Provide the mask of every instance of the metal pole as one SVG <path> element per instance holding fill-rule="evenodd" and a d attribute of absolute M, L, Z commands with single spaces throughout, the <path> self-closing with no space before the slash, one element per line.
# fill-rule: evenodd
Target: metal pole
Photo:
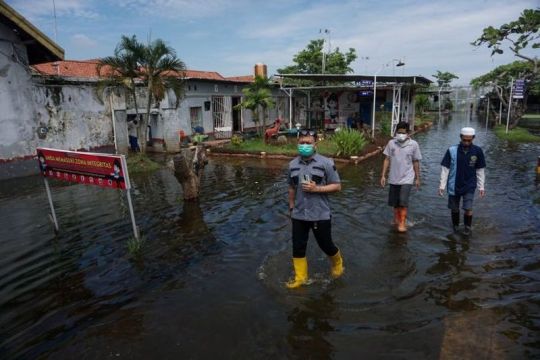
<path fill-rule="evenodd" d="M 510 90 L 510 94 L 508 102 L 508 109 L 506 125 L 506 134 L 508 134 L 509 125 L 509 121 L 511 110 L 512 99 L 513 93 L 513 83 L 514 79 L 512 77 L 511 79 Z"/>
<path fill-rule="evenodd" d="M 133 207 L 130 193 L 130 189 L 126 189 L 127 193 L 128 204 L 130 212 L 131 222 L 132 220 L 132 226 L 135 238 L 138 240 L 140 238 L 138 229 L 136 225 Z"/>
<path fill-rule="evenodd" d="M 126 191 L 127 195 L 128 203 L 132 225 L 134 235 L 136 240 L 140 240 L 140 237 L 138 228 L 136 225 L 134 212 L 132 204 L 130 189 L 131 191 L 131 184 L 129 176 L 129 173 L 126 161 L 126 157 L 123 155 L 121 155 L 121 159 L 122 167 L 124 171 L 124 176 L 126 187 Z"/>
<path fill-rule="evenodd" d="M 488 128 L 489 111 L 489 101 L 490 103 L 489 93 L 487 97 L 487 101 L 486 118 L 486 132 Z"/>
<path fill-rule="evenodd" d="M 115 154 L 118 154 L 117 132 L 116 127 L 116 121 L 113 106 L 112 99 L 112 95 L 109 95 L 109 100 L 111 112 L 111 116 L 113 125 L 113 134 L 115 149 Z"/>
<path fill-rule="evenodd" d="M 499 119 L 498 124 L 500 125 L 502 121 L 502 102 L 503 101 L 499 100 Z"/>
<path fill-rule="evenodd" d="M 311 102 L 310 91 L 308 91 L 307 94 L 307 107 L 309 110 L 307 114 L 308 116 L 308 128 L 311 129 L 311 123 L 312 113 L 311 108 L 312 110 Z"/>
<path fill-rule="evenodd" d="M 292 129 L 292 98 L 293 90 L 291 89 L 289 97 L 289 123 L 290 127 L 288 128 Z"/>
<path fill-rule="evenodd" d="M 44 178 L 44 181 L 48 198 L 49 203 L 51 211 L 51 216 L 54 224 L 55 232 L 55 233 L 59 231 L 59 228 L 56 216 L 51 193 L 49 185 L 48 180 L 47 178 Z"/>
<path fill-rule="evenodd" d="M 372 120 L 372 135 L 371 133 L 372 138 L 374 138 L 375 128 L 375 120 L 376 102 L 376 89 L 377 79 L 377 75 L 376 73 L 374 77 L 373 94 L 373 101 Z"/>
<path fill-rule="evenodd" d="M 441 116 L 441 95 L 442 85 L 439 89 L 438 94 L 438 103 L 439 119 Z"/>

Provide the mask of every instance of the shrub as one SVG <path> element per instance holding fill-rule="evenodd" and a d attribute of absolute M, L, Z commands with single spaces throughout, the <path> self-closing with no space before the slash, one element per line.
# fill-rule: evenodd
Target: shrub
<path fill-rule="evenodd" d="M 376 113 L 376 124 L 378 124 L 380 129 L 381 133 L 385 135 L 390 136 L 391 130 L 391 112 L 383 111 Z"/>
<path fill-rule="evenodd" d="M 155 171 L 161 168 L 160 164 L 159 164 L 148 157 L 148 155 L 141 153 L 130 153 L 127 159 L 127 163 L 128 169 L 130 174 L 140 173 L 151 172 Z"/>
<path fill-rule="evenodd" d="M 358 154 L 364 147 L 366 145 L 367 141 L 362 133 L 356 130 L 352 129 L 342 129 L 338 132 L 334 133 L 331 140 L 335 145 L 337 149 L 336 156 L 349 156 Z"/>
<path fill-rule="evenodd" d="M 423 114 L 426 109 L 429 109 L 430 105 L 430 101 L 427 95 L 425 94 L 420 94 L 416 96 L 415 101 L 415 106 L 416 110 L 419 114 Z"/>
<path fill-rule="evenodd" d="M 240 146 L 243 142 L 243 140 L 242 136 L 238 135 L 239 134 L 234 134 L 231 138 L 231 144 L 236 147 Z"/>

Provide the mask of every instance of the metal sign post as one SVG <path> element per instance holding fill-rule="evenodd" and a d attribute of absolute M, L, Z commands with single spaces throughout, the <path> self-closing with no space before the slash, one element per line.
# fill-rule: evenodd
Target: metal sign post
<path fill-rule="evenodd" d="M 121 154 L 122 165 L 125 172 L 126 186 L 126 192 L 132 225 L 133 230 L 135 239 L 140 240 L 140 236 L 138 227 L 136 225 L 135 217 L 132 203 L 131 194 L 131 186 L 128 171 L 128 169 L 125 156 Z"/>
<path fill-rule="evenodd" d="M 51 215 L 53 222 L 56 234 L 59 230 L 59 228 L 57 220 L 53 203 L 49 184 L 47 178 L 44 178 L 44 181 L 48 198 L 49 203 L 51 211 Z"/>
<path fill-rule="evenodd" d="M 118 155 L 60 150 L 47 148 L 37 148 L 37 154 L 39 167 L 44 180 L 47 194 L 51 211 L 51 215 L 55 228 L 55 232 L 58 232 L 59 228 L 52 199 L 51 191 L 48 181 L 49 177 L 71 182 L 82 183 L 86 185 L 97 185 L 101 187 L 115 189 L 122 189 L 127 191 L 127 195 L 132 225 L 135 238 L 139 240 L 140 236 L 136 224 L 130 191 L 131 187 L 125 155 Z"/>

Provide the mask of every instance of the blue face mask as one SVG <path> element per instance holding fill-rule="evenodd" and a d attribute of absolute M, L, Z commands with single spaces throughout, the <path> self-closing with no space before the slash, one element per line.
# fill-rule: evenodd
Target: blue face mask
<path fill-rule="evenodd" d="M 304 157 L 308 157 L 314 154 L 314 145 L 312 144 L 298 144 L 298 152 L 300 156 Z"/>

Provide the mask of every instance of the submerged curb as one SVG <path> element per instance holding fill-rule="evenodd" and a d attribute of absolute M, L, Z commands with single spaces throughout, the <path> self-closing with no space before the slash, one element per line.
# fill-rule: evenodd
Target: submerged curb
<path fill-rule="evenodd" d="M 239 153 L 217 152 L 212 152 L 211 147 L 207 150 L 209 156 L 228 157 L 253 158 L 266 159 L 289 160 L 294 158 L 296 156 L 292 156 L 280 154 L 269 154 L 265 152 L 262 152 L 258 154 L 250 153 Z M 370 158 L 377 155 L 383 151 L 383 147 L 378 147 L 377 149 L 371 152 L 361 156 L 353 156 L 349 159 L 337 158 L 332 158 L 334 162 L 341 163 L 357 164 Z M 422 132 L 426 130 L 432 126 L 433 122 L 427 122 L 420 127 L 416 130 L 410 133 L 412 135 Z"/>

